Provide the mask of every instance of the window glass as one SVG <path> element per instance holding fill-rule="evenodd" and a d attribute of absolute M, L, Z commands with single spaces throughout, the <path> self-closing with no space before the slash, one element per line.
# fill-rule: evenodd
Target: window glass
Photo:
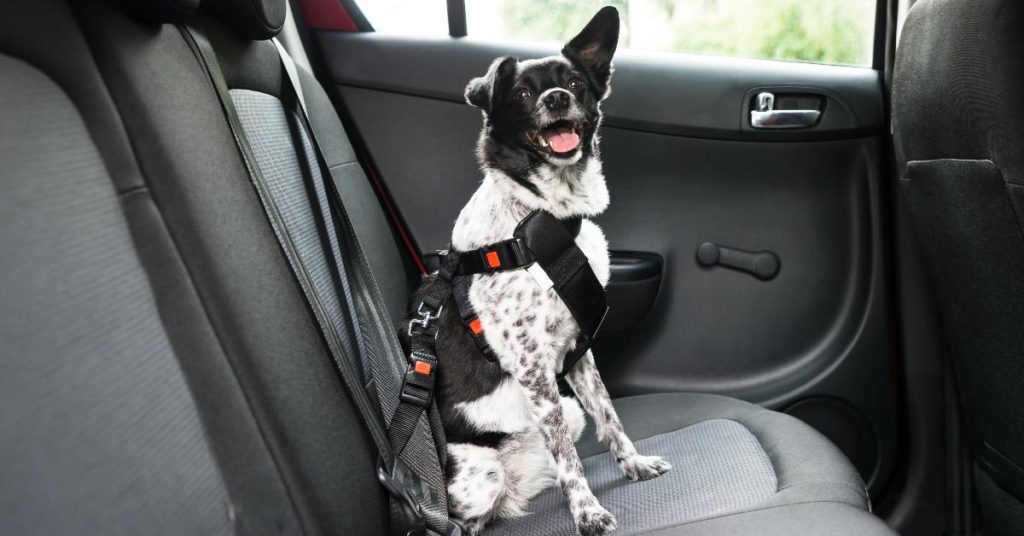
<path fill-rule="evenodd" d="M 871 63 L 876 0 L 465 0 L 468 36 L 486 39 L 563 42 L 579 31 L 596 11 L 607 4 L 617 7 L 622 17 L 621 47 L 637 50 L 680 52 L 865 66 Z M 359 0 L 359 4 L 372 24 L 381 31 L 415 34 L 441 34 L 447 31 L 446 2 L 431 0 Z"/>
<path fill-rule="evenodd" d="M 373 27 L 375 31 L 394 34 L 448 36 L 447 4 L 445 0 L 356 0 L 357 5 Z"/>
<path fill-rule="evenodd" d="M 668 51 L 854 65 L 869 65 L 871 61 L 876 0 L 466 0 L 468 32 L 470 36 L 489 36 L 506 39 L 540 41 L 565 41 L 578 32 L 598 9 L 605 5 L 613 5 L 619 9 L 623 21 L 620 46 L 637 50 Z"/>

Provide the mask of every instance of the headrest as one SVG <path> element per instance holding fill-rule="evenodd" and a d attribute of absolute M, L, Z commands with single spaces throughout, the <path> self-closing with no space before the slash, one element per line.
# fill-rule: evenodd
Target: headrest
<path fill-rule="evenodd" d="M 284 25 L 286 14 L 286 0 L 204 0 L 203 5 L 219 16 L 223 21 L 238 34 L 246 39 L 261 40 L 270 39 L 278 34 Z"/>
<path fill-rule="evenodd" d="M 201 0 L 116 0 L 115 4 L 123 11 L 130 16 L 141 21 L 156 24 L 173 23 L 181 20 L 195 12 Z"/>

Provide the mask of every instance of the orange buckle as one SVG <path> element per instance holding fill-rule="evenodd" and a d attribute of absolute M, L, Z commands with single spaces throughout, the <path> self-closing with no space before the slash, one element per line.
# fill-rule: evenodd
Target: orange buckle
<path fill-rule="evenodd" d="M 493 269 L 499 268 L 501 265 L 500 257 L 496 251 L 488 251 L 485 256 L 488 266 Z"/>
<path fill-rule="evenodd" d="M 414 371 L 419 374 L 425 376 L 430 376 L 432 368 L 431 364 L 424 361 L 416 361 L 414 365 Z"/>
<path fill-rule="evenodd" d="M 478 335 L 482 333 L 483 329 L 482 324 L 479 318 L 475 318 L 470 322 L 468 326 L 471 331 L 474 335 Z"/>

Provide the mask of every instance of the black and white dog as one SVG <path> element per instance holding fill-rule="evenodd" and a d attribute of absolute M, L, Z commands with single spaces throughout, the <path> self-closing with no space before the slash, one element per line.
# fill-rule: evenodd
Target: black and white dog
<path fill-rule="evenodd" d="M 555 290 L 543 289 L 525 269 L 475 275 L 468 296 L 485 329 L 486 340 L 497 356 L 497 363 L 485 359 L 462 324 L 454 306 L 446 307 L 439 324 L 437 401 L 449 444 L 448 488 L 450 513 L 470 535 L 478 534 L 489 520 L 523 515 L 530 499 L 557 481 L 565 495 L 579 534 L 600 535 L 616 528 L 616 518 L 599 504 L 588 485 L 575 446 L 584 426 L 583 408 L 591 415 L 599 438 L 608 444 L 611 454 L 629 480 L 653 479 L 670 469 L 670 464 L 658 457 L 640 455 L 625 434 L 589 351 L 565 376 L 577 399 L 561 396 L 555 379 L 578 333 L 577 324 Z M 576 242 L 603 286 L 610 276 L 607 243 L 601 229 L 588 219 L 603 212 L 610 201 L 599 156 L 600 103 L 607 97 L 619 30 L 618 11 L 607 6 L 556 56 L 522 62 L 513 57 L 497 58 L 484 76 L 472 80 L 466 89 L 466 100 L 483 111 L 485 121 L 477 153 L 486 177 L 456 220 L 451 243 L 456 251 L 467 251 L 510 238 L 519 221 L 538 208 L 559 218 L 584 217 Z"/>

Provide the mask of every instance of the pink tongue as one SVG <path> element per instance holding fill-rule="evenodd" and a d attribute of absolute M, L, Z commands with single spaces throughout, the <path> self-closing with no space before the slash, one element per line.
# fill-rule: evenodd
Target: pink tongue
<path fill-rule="evenodd" d="M 545 136 L 545 137 L 552 150 L 557 153 L 565 153 L 573 150 L 579 145 L 579 137 L 572 129 Z"/>

